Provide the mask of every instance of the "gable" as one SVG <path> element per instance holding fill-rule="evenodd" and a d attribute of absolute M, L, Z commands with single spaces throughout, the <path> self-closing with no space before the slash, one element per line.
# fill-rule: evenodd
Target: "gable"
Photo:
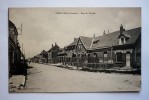
<path fill-rule="evenodd" d="M 73 46 L 77 45 L 78 39 L 77 37 L 76 40 L 75 40 L 66 47 Z"/>
<path fill-rule="evenodd" d="M 57 45 L 53 46 L 50 50 L 46 51 L 49 53 L 53 50 L 59 50 L 60 47 Z"/>
<path fill-rule="evenodd" d="M 80 37 L 78 40 L 77 47 L 76 48 L 78 53 L 86 52 L 87 49 L 85 47 Z"/>
<path fill-rule="evenodd" d="M 107 34 L 100 36 L 96 37 L 93 42 L 91 49 L 93 50 L 94 49 L 98 49 L 103 48 L 110 47 L 114 46 L 119 45 L 119 39 L 123 37 L 124 38 L 126 39 L 125 44 L 132 44 L 136 42 L 136 41 L 139 37 L 141 33 L 141 27 L 137 28 L 124 31 L 123 34 L 120 35 L 120 32 L 118 31 Z"/>
<path fill-rule="evenodd" d="M 90 49 L 90 48 L 93 38 L 89 37 L 86 37 L 80 36 L 80 39 L 85 48 L 86 49 Z"/>
<path fill-rule="evenodd" d="M 141 27 L 137 28 L 129 30 L 123 32 L 123 34 L 126 38 L 126 43 L 124 44 L 134 44 L 136 41 L 141 35 Z M 114 44 L 114 46 L 119 45 L 119 42 L 117 40 Z"/>
<path fill-rule="evenodd" d="M 65 48 L 68 50 L 74 50 L 77 45 L 78 41 L 78 38 L 77 38 Z"/>

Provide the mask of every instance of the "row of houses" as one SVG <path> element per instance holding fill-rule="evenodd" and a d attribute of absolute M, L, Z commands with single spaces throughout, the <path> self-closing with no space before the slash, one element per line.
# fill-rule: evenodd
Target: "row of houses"
<path fill-rule="evenodd" d="M 25 57 L 23 53 L 22 53 L 20 45 L 18 41 L 18 32 L 16 27 L 14 23 L 12 23 L 9 19 L 9 28 L 8 32 L 9 30 L 9 34 L 8 41 L 9 39 L 8 44 L 9 51 L 8 49 L 9 53 L 9 61 L 8 59 L 9 63 L 9 76 L 11 76 L 13 74 L 17 74 L 19 73 L 18 71 L 24 66 L 20 64 L 25 63 L 25 61 L 24 63 Z"/>
<path fill-rule="evenodd" d="M 95 37 L 97 36 L 93 35 L 93 37 L 89 37 L 81 36 L 78 38 L 74 38 L 74 41 L 67 46 L 62 49 L 56 44 L 49 50 L 47 51 L 43 50 L 40 54 L 34 57 L 34 61 L 36 62 L 47 63 L 56 63 L 60 62 L 64 64 L 76 65 L 77 66 L 82 66 L 82 64 L 94 64 L 98 65 L 103 64 L 118 66 L 123 66 L 139 68 L 141 67 L 141 27 L 136 28 L 128 30 L 125 30 L 122 25 L 121 25 L 119 30 L 114 32 L 109 33 L 103 32 L 103 35 Z"/>
<path fill-rule="evenodd" d="M 39 54 L 35 56 L 30 59 L 31 62 L 40 63 L 58 63 L 58 53 L 61 52 L 61 49 L 57 44 L 56 42 L 54 46 L 52 43 L 52 46 L 48 51 L 42 50 L 40 54 L 39 52 Z"/>

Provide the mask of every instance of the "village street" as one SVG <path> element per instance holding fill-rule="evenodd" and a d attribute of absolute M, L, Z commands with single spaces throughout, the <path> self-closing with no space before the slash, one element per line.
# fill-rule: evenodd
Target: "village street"
<path fill-rule="evenodd" d="M 26 84 L 24 89 L 17 91 L 20 92 L 89 92 L 108 91 L 124 91 L 139 90 L 140 83 L 141 77 L 140 75 L 123 74 L 119 74 L 111 73 L 112 74 L 96 72 L 91 72 L 76 70 L 72 70 L 64 68 L 62 68 L 50 65 L 40 64 L 35 63 L 31 63 L 30 65 L 29 63 L 28 74 Z"/>

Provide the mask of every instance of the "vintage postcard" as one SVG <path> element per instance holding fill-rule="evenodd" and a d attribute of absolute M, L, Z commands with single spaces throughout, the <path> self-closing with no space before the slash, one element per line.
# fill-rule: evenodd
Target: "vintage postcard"
<path fill-rule="evenodd" d="M 136 91 L 141 91 L 141 21 L 141 7 L 135 7 L 127 8 L 129 7 L 120 8 L 122 7 L 102 8 L 92 8 L 9 8 L 8 13 L 9 13 L 8 20 L 8 36 L 8 44 L 9 48 L 8 52 L 9 56 L 9 74 L 9 92 L 12 93 L 21 92 L 25 93 L 40 92 L 109 92 Z"/>

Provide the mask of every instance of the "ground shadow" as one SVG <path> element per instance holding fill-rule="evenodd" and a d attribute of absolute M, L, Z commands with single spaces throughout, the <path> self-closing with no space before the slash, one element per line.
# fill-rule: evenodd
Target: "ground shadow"
<path fill-rule="evenodd" d="M 36 74 L 37 73 L 41 73 L 43 71 L 41 71 L 32 73 L 31 72 L 27 73 L 27 75 Z"/>
<path fill-rule="evenodd" d="M 27 69 L 29 69 L 34 68 L 32 66 L 28 66 Z"/>

